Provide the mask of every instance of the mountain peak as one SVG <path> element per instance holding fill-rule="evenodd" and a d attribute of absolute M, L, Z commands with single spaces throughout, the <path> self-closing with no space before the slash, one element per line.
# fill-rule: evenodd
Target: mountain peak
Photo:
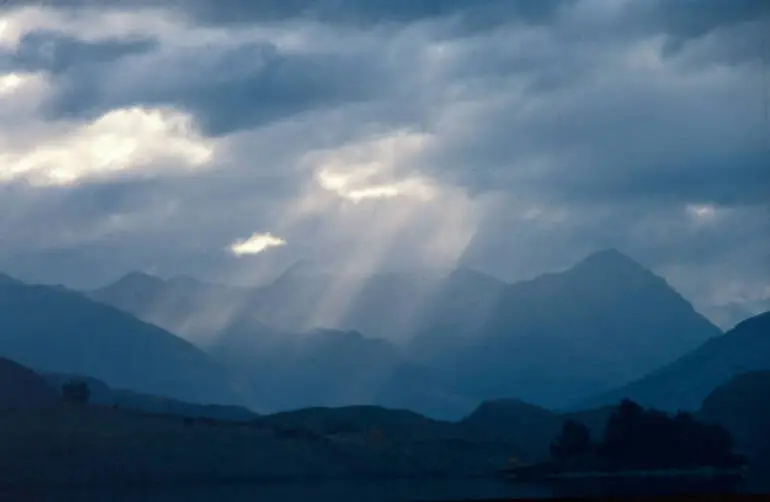
<path fill-rule="evenodd" d="M 610 271 L 614 273 L 631 272 L 642 272 L 649 273 L 649 270 L 632 258 L 615 248 L 609 248 L 594 252 L 573 266 L 571 270 L 577 271 L 581 270 L 596 271 Z"/>
<path fill-rule="evenodd" d="M 166 282 L 159 277 L 139 271 L 131 271 L 117 281 L 112 285 L 119 285 L 123 287 L 138 288 L 154 288 L 162 285 Z"/>

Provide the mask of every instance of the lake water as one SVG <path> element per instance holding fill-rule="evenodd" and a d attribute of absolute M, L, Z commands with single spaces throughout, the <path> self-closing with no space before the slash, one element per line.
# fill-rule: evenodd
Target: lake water
<path fill-rule="evenodd" d="M 651 483 L 645 480 L 631 485 L 603 484 L 599 482 L 566 484 L 559 486 L 513 484 L 504 480 L 474 479 L 458 480 L 404 480 L 357 482 L 330 481 L 298 483 L 264 483 L 249 485 L 205 486 L 121 490 L 64 490 L 53 492 L 0 493 L 0 500 L 20 499 L 43 502 L 272 502 L 330 502 L 334 501 L 383 502 L 481 500 L 528 498 L 547 499 L 555 497 L 572 497 L 625 495 L 641 495 L 681 493 L 726 493 L 744 491 L 733 484 L 716 483 L 706 485 L 702 482 L 667 482 Z"/>

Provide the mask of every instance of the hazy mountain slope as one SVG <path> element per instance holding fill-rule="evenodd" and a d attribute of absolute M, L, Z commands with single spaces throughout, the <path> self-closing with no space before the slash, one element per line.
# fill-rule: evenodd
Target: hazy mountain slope
<path fill-rule="evenodd" d="M 90 300 L 80 294 L 61 288 L 28 285 L 12 280 L 2 280 L 0 284 L 0 354 L 43 372 L 86 374 L 102 380 L 112 386 L 197 402 L 227 404 L 240 401 L 236 393 L 226 370 L 198 348 L 158 327 L 145 323 L 116 309 Z"/>
<path fill-rule="evenodd" d="M 337 404 L 386 403 L 372 398 L 377 388 L 387 388 L 388 406 L 420 400 L 400 395 L 388 374 L 399 359 L 385 343 L 341 336 L 319 345 L 308 344 L 314 337 L 290 335 L 291 343 L 249 346 L 251 360 L 238 362 L 238 339 L 281 339 L 265 334 L 275 330 L 293 334 L 314 327 L 359 331 L 372 338 L 382 337 L 399 344 L 412 369 L 399 372 L 422 373 L 423 388 L 447 389 L 477 401 L 512 397 L 549 407 L 560 407 L 637 379 L 722 333 L 664 281 L 619 251 L 609 250 L 593 254 L 569 270 L 510 285 L 479 272 L 461 268 L 444 277 L 433 274 L 378 274 L 368 278 L 315 274 L 303 268 L 289 270 L 270 285 L 252 290 L 229 289 L 195 283 L 181 287 L 143 276 L 129 276 L 91 296 L 159 322 L 186 337 L 204 325 L 211 330 L 205 342 L 220 360 L 254 369 L 252 380 L 264 402 L 293 406 Z M 323 401 L 302 401 L 299 396 L 322 396 Z M 311 358 L 311 350 L 325 350 L 326 354 Z M 342 353 L 349 353 L 354 360 L 343 362 Z M 278 360 L 287 362 L 284 368 L 274 367 Z M 282 395 L 273 395 L 278 387 L 285 389 Z M 346 378 L 346 372 L 357 375 L 357 379 Z"/>
<path fill-rule="evenodd" d="M 770 370 L 770 312 L 746 320 L 728 332 L 707 342 L 695 350 L 685 355 L 674 362 L 628 385 L 580 403 L 580 407 L 592 406 L 611 403 L 625 397 L 630 398 L 645 406 L 649 406 L 672 411 L 678 409 L 698 410 L 709 393 L 735 376 L 743 372 L 759 370 Z"/>
<path fill-rule="evenodd" d="M 223 327 L 242 309 L 248 309 L 250 289 L 210 284 L 185 277 L 181 277 L 165 280 L 145 273 L 131 272 L 117 281 L 102 288 L 83 293 L 94 300 L 114 307 L 149 323 L 156 325 L 192 341 L 204 343 L 210 340 L 210 335 Z"/>
<path fill-rule="evenodd" d="M 248 387 L 249 405 L 261 410 L 274 411 L 300 408 L 308 406 L 370 404 L 412 409 L 435 416 L 458 417 L 470 410 L 476 403 L 449 393 L 424 369 L 405 360 L 396 346 L 385 340 L 365 336 L 356 331 L 328 330 L 293 331 L 275 328 L 262 321 L 266 319 L 279 326 L 304 327 L 332 281 L 327 276 L 307 275 L 301 270 L 288 270 L 269 287 L 252 290 L 215 286 L 187 280 L 183 288 L 177 280 L 165 280 L 138 273 L 129 274 L 116 283 L 88 294 L 93 298 L 178 330 L 181 336 L 193 339 L 213 357 L 242 378 Z M 409 289 L 408 276 L 393 274 L 375 277 L 361 295 L 361 305 L 394 304 L 400 290 Z M 393 319 L 396 314 L 392 311 L 385 319 Z M 386 320 L 376 322 L 387 326 Z M 205 325 L 212 331 L 205 333 Z"/>
<path fill-rule="evenodd" d="M 430 329 L 417 336 L 410 348 L 417 360 L 437 373 L 441 379 L 464 394 L 482 399 L 513 397 L 548 407 L 558 407 L 639 377 L 691 350 L 721 331 L 694 310 L 691 305 L 662 279 L 618 251 L 610 250 L 594 254 L 567 271 L 543 275 L 533 280 L 508 286 L 503 289 L 485 321 L 475 330 Z"/>
<path fill-rule="evenodd" d="M 312 406 L 341 406 L 359 404 L 374 404 L 397 408 L 407 408 L 434 416 L 449 417 L 459 416 L 468 411 L 474 404 L 455 395 L 443 388 L 425 370 L 405 361 L 396 347 L 387 341 L 367 338 L 355 331 L 317 330 L 305 333 L 291 333 L 252 323 L 232 326 L 207 348 L 211 355 L 231 368 L 250 384 L 255 405 L 261 410 L 286 410 Z"/>
<path fill-rule="evenodd" d="M 117 308 L 190 339 L 206 341 L 205 332 L 222 331 L 237 322 L 242 325 L 247 321 L 265 324 L 288 331 L 306 331 L 319 327 L 324 328 L 361 331 L 371 337 L 403 340 L 421 327 L 430 326 L 476 328 L 506 283 L 484 274 L 466 269 L 459 269 L 446 276 L 435 273 L 384 273 L 368 276 L 322 274 L 300 266 L 291 268 L 266 287 L 240 288 L 208 284 L 188 279 L 165 280 L 142 273 L 132 272 L 114 283 L 86 293 L 89 297 Z"/>
<path fill-rule="evenodd" d="M 0 357 L 0 410 L 17 409 L 30 409 L 52 407 L 59 403 L 59 395 L 51 389 L 43 378 L 32 370 L 8 359 Z"/>

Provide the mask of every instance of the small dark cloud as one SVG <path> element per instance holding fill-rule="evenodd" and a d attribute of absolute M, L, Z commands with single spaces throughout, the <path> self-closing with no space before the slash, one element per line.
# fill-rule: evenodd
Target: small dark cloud
<path fill-rule="evenodd" d="M 144 53 L 157 48 L 157 41 L 152 39 L 120 39 L 93 41 L 85 42 L 76 37 L 50 31 L 37 31 L 24 35 L 10 58 L 17 67 L 29 71 L 44 71 L 56 74 L 63 73 L 75 67 L 81 67 L 109 63 L 130 55 Z"/>
<path fill-rule="evenodd" d="M 654 16 L 659 20 L 664 30 L 675 37 L 688 38 L 696 38 L 720 27 L 756 21 L 770 16 L 770 2 L 763 0 L 653 0 L 647 8 L 654 12 Z"/>

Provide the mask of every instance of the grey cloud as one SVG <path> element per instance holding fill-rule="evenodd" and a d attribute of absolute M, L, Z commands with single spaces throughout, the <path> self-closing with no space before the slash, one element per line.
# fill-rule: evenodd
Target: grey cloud
<path fill-rule="evenodd" d="M 712 202 L 728 205 L 762 204 L 770 200 L 770 151 L 768 145 L 770 130 L 762 117 L 762 90 L 751 85 L 760 81 L 759 70 L 740 69 L 742 78 L 712 80 L 710 71 L 682 71 L 673 60 L 663 74 L 640 72 L 630 75 L 625 68 L 609 64 L 612 54 L 589 61 L 569 82 L 557 87 L 521 86 L 523 77 L 506 81 L 517 97 L 500 99 L 496 108 L 483 108 L 463 117 L 464 128 L 449 128 L 426 162 L 441 176 L 480 192 L 494 189 L 538 192 L 578 204 L 620 204 L 635 200 L 681 204 Z M 497 84 L 488 91 L 496 95 Z"/>
<path fill-rule="evenodd" d="M 467 27 L 479 27 L 492 25 L 509 20 L 518 20 L 529 23 L 545 23 L 564 5 L 572 3 L 576 0 L 380 0 L 198 0 L 173 0 L 163 3 L 164 7 L 172 8 L 190 15 L 198 21 L 207 24 L 239 24 L 255 22 L 270 22 L 301 18 L 333 23 L 351 24 L 404 23 L 455 15 L 461 15 Z M 119 8 L 158 7 L 160 3 L 152 0 L 135 0 L 128 2 L 121 0 L 50 0 L 39 3 L 62 8 L 84 8 L 102 7 Z M 24 3 L 20 0 L 8 0 L 7 7 L 18 6 Z"/>
<path fill-rule="evenodd" d="M 116 107 L 134 105 L 172 105 L 194 113 L 207 134 L 219 135 L 250 127 L 254 127 L 316 109 L 371 99 L 384 92 L 389 80 L 385 65 L 362 54 L 346 55 L 325 54 L 315 55 L 282 53 L 272 45 L 265 43 L 243 46 L 206 57 L 192 53 L 177 55 L 187 66 L 165 68 L 174 85 L 137 80 L 136 85 L 116 93 L 115 81 L 122 76 L 149 71 L 165 71 L 159 64 L 147 67 L 137 60 L 125 63 L 122 74 L 116 74 L 111 67 L 76 66 L 60 79 L 56 97 L 49 103 L 48 114 L 52 117 L 91 117 Z"/>
<path fill-rule="evenodd" d="M 119 39 L 94 42 L 85 42 L 74 37 L 51 31 L 36 31 L 23 36 L 10 58 L 13 64 L 28 71 L 46 71 L 56 74 L 64 72 L 75 66 L 86 66 L 111 62 L 132 54 L 137 54 L 149 51 L 157 47 L 157 41 L 149 39 L 123 40 Z"/>
<path fill-rule="evenodd" d="M 770 3 L 764 0 L 732 0 L 728 1 L 718 0 L 654 0 L 649 7 L 659 18 L 664 29 L 669 33 L 678 37 L 687 38 L 699 37 L 721 26 L 736 24 L 753 21 L 770 16 Z"/>
<path fill-rule="evenodd" d="M 517 204 L 515 196 L 502 201 L 497 210 L 490 213 L 462 259 L 466 264 L 504 276 L 510 280 L 528 279 L 544 271 L 564 269 L 597 249 L 618 248 L 665 277 L 700 309 L 707 307 L 725 284 L 740 283 L 748 290 L 764 287 L 769 272 L 770 244 L 770 210 L 751 207 L 729 209 L 719 208 L 713 219 L 697 221 L 679 205 L 664 205 L 639 201 L 600 207 L 569 204 L 545 204 L 545 215 L 525 221 L 522 216 L 526 206 Z M 563 210 L 560 220 L 548 219 L 548 211 Z"/>
<path fill-rule="evenodd" d="M 432 2 L 349 3 L 345 2 L 236 2 L 200 3 L 191 12 L 203 23 L 254 22 L 303 16 L 333 23 L 405 22 L 461 13 L 459 28 L 438 34 L 457 49 L 451 59 L 433 67 L 422 59 L 425 39 L 385 40 L 398 30 L 382 30 L 382 41 L 336 54 L 287 54 L 267 44 L 253 44 L 234 49 L 206 48 L 161 59 L 152 45 L 129 51 L 84 52 L 57 67 L 55 100 L 48 104 L 50 116 L 89 117 L 114 107 L 138 104 L 171 104 L 194 112 L 208 133 L 221 135 L 252 130 L 225 170 L 160 180 L 91 184 L 68 190 L 22 190 L 11 196 L 0 192 L 0 215 L 15 209 L 15 218 L 0 217 L 2 235 L 14 235 L 15 246 L 0 256 L 0 267 L 80 285 L 105 282 L 132 268 L 202 276 L 248 274 L 249 267 L 272 258 L 272 268 L 304 253 L 319 257 L 345 256 L 353 232 L 334 234 L 334 212 L 315 214 L 299 222 L 287 237 L 292 244 L 269 256 L 237 261 L 223 252 L 224 245 L 253 231 L 272 230 L 308 180 L 308 173 L 292 170 L 298 156 L 317 147 L 331 147 L 399 126 L 436 133 L 434 148 L 411 167 L 472 194 L 478 201 L 494 192 L 504 193 L 503 204 L 490 214 L 463 258 L 472 265 L 513 279 L 567 265 L 600 247 L 618 247 L 658 270 L 685 270 L 675 283 L 689 296 L 706 295 L 729 277 L 752 285 L 770 254 L 767 226 L 768 149 L 762 121 L 758 66 L 734 63 L 755 59 L 754 40 L 763 32 L 754 19 L 766 9 L 741 0 L 724 16 L 715 2 L 698 3 L 705 11 L 690 19 L 692 4 L 654 2 L 646 15 L 635 2 L 635 13 L 607 35 L 583 30 L 571 37 L 563 34 L 573 3 L 556 12 L 557 2 Z M 622 65 L 629 47 L 658 33 L 669 33 L 660 68 L 630 70 Z M 687 203 L 716 203 L 722 215 L 710 224 L 699 225 L 683 210 Z M 530 205 L 563 210 L 563 221 L 519 217 Z M 484 29 L 518 19 L 527 20 L 530 26 L 508 26 L 496 31 Z M 111 215 L 125 218 L 126 226 L 103 230 Z M 530 37 L 510 48 L 519 30 L 526 30 Z M 131 75 L 139 76 L 137 85 L 125 85 Z"/>

